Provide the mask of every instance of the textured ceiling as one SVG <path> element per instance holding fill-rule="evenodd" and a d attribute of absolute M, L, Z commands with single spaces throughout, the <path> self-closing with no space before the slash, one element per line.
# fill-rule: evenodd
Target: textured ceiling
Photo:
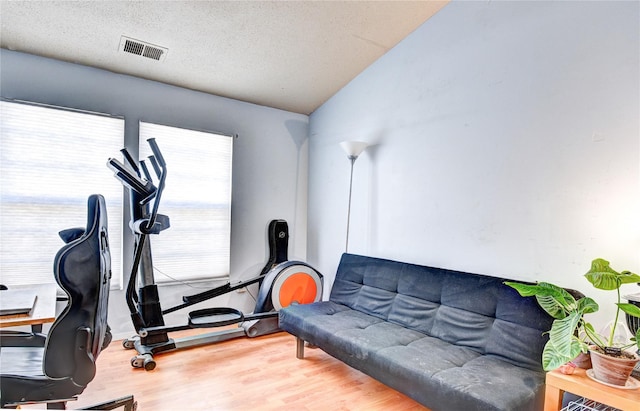
<path fill-rule="evenodd" d="M 100 68 L 267 106 L 307 114 L 312 112 L 362 71 L 445 5 L 447 1 L 11 1 L 1 0 L 0 5 L 0 47 Z M 122 35 L 169 49 L 162 62 L 118 51 Z"/>

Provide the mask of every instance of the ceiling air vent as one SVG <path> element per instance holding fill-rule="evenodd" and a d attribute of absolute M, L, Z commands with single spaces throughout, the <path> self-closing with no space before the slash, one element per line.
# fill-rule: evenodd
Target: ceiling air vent
<path fill-rule="evenodd" d="M 123 36 L 121 38 L 119 50 L 122 52 L 136 55 L 158 61 L 164 61 L 164 60 L 169 49 L 134 39 Z"/>

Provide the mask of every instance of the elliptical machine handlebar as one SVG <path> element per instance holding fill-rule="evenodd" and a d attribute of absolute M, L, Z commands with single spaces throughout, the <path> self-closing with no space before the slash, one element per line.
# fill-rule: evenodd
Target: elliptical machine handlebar
<path fill-rule="evenodd" d="M 163 170 L 166 169 L 166 163 L 158 146 L 155 140 L 155 138 L 151 138 L 147 140 L 147 141 L 153 153 L 156 160 L 157 160 L 158 164 Z"/>
<path fill-rule="evenodd" d="M 145 161 L 141 161 L 139 165 L 143 172 L 147 180 L 152 180 L 151 176 L 146 165 Z"/>
<path fill-rule="evenodd" d="M 155 223 L 158 216 L 158 209 L 162 193 L 164 189 L 167 172 L 166 163 L 158 146 L 154 137 L 147 140 L 154 155 L 148 157 L 159 180 L 157 188 L 157 192 L 150 217 L 146 229 L 151 230 Z"/>
<path fill-rule="evenodd" d="M 140 176 L 134 173 L 118 160 L 110 157 L 107 164 L 115 173 L 115 177 L 119 180 L 126 186 L 140 195 L 142 198 L 140 205 L 148 204 L 156 195 L 157 189 L 151 181 L 140 178 Z M 130 155 L 124 150 L 122 152 L 126 152 L 126 156 Z"/>
<path fill-rule="evenodd" d="M 136 174 L 139 177 L 141 177 L 139 168 L 138 167 L 135 161 L 126 148 L 124 148 L 119 151 L 123 154 L 123 155 L 127 163 L 132 169 Z M 152 181 L 147 175 L 147 180 L 151 182 Z"/>

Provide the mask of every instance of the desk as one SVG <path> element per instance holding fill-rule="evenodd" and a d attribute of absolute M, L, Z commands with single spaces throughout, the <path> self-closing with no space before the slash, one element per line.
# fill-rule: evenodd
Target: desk
<path fill-rule="evenodd" d="M 584 369 L 576 368 L 574 374 L 570 375 L 561 374 L 558 370 L 546 373 L 545 402 L 543 411 L 556 411 L 562 408 L 563 393 L 568 392 L 625 411 L 638 411 L 640 408 L 640 388 L 633 390 L 612 388 L 594 381 L 587 377 Z"/>
<path fill-rule="evenodd" d="M 28 325 L 36 326 L 41 324 L 54 322 L 56 313 L 56 302 L 57 284 L 41 284 L 37 285 L 11 286 L 11 289 L 33 289 L 37 291 L 37 298 L 35 302 L 34 307 L 30 314 L 20 314 L 0 316 L 0 328 L 21 326 Z"/>

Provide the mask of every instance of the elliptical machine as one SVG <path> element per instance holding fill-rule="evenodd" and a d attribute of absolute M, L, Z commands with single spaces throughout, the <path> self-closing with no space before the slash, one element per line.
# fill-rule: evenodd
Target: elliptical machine
<path fill-rule="evenodd" d="M 155 139 L 148 139 L 153 155 L 148 158 L 158 179 L 157 187 L 154 183 L 145 161 L 136 162 L 126 149 L 121 149 L 126 165 L 116 159 L 110 158 L 108 164 L 122 184 L 129 189 L 131 216 L 130 226 L 135 237 L 132 268 L 126 291 L 126 300 L 137 335 L 122 342 L 126 349 L 135 349 L 139 354 L 131 358 L 131 366 L 149 371 L 156 367 L 155 354 L 219 342 L 240 337 L 255 337 L 279 331 L 278 320 L 278 310 L 293 303 L 307 304 L 322 299 L 323 276 L 308 264 L 298 261 L 287 261 L 288 227 L 285 220 L 274 220 L 269 224 L 268 233 L 270 253 L 268 261 L 258 276 L 232 285 L 228 283 L 204 292 L 182 298 L 182 304 L 162 310 L 157 287 L 155 283 L 150 240 L 150 235 L 156 235 L 170 227 L 170 217 L 157 213 L 167 174 L 167 166 Z M 207 308 L 189 312 L 187 325 L 165 326 L 164 315 L 230 292 L 244 288 L 253 284 L 259 284 L 259 289 L 255 307 L 251 314 L 245 314 L 236 309 L 228 307 Z M 190 337 L 169 338 L 170 332 L 196 328 L 216 328 L 236 324 L 238 328 L 227 328 Z"/>

